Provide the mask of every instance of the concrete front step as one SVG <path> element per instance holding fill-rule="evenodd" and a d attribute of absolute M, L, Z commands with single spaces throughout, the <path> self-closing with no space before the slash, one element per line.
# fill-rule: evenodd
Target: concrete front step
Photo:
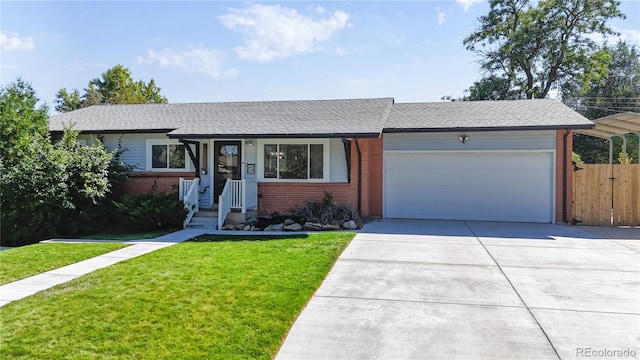
<path fill-rule="evenodd" d="M 200 217 L 217 218 L 218 214 L 218 211 L 216 210 L 201 210 L 194 214 L 194 218 L 196 217 Z"/>
<path fill-rule="evenodd" d="M 189 224 L 187 224 L 187 228 L 210 228 L 215 229 L 217 226 L 217 217 L 200 217 L 194 216 Z"/>
<path fill-rule="evenodd" d="M 217 225 L 201 225 L 187 224 L 185 228 L 186 229 L 190 229 L 209 230 L 217 230 Z"/>

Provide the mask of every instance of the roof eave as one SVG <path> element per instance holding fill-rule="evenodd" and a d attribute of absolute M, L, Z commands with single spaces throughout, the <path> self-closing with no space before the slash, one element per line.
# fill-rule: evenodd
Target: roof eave
<path fill-rule="evenodd" d="M 387 128 L 383 129 L 383 133 L 396 133 L 419 132 L 443 132 L 466 131 L 470 132 L 473 131 L 514 131 L 537 130 L 551 130 L 574 129 L 590 129 L 594 127 L 594 124 L 582 124 L 580 125 L 556 125 L 534 126 L 509 126 L 487 127 L 458 127 L 436 128 Z"/>
<path fill-rule="evenodd" d="M 377 132 L 378 133 L 291 133 L 269 134 L 205 134 L 171 133 L 167 134 L 169 138 L 186 139 L 186 138 L 193 139 L 225 139 L 236 138 L 245 139 L 243 138 L 260 139 L 287 138 L 343 138 L 345 137 L 350 138 L 354 137 L 371 138 L 379 138 L 381 133 Z"/>
<path fill-rule="evenodd" d="M 93 130 L 75 130 L 82 134 L 122 134 L 133 133 L 137 134 L 142 133 L 168 133 L 175 130 L 175 128 L 168 129 L 114 129 L 104 130 L 97 129 Z M 50 133 L 60 133 L 64 132 L 64 130 L 50 130 Z"/>

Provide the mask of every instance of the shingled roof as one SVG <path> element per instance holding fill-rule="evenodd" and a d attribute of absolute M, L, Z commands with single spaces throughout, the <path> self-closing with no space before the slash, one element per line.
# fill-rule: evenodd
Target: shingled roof
<path fill-rule="evenodd" d="M 61 131 L 69 125 L 82 132 L 104 133 L 115 132 L 161 132 L 175 138 L 287 137 L 341 137 L 366 136 L 377 137 L 384 132 L 477 130 L 510 130 L 575 128 L 584 129 L 594 127 L 592 122 L 558 101 L 545 99 L 535 100 L 412 103 L 395 103 L 392 97 L 369 99 L 321 100 L 163 104 L 113 105 L 97 105 L 58 115 L 50 118 L 50 131 Z"/>
<path fill-rule="evenodd" d="M 474 101 L 452 102 L 410 103 L 395 103 L 385 124 L 384 132 L 429 131 L 476 130 L 496 130 L 581 128 L 593 128 L 593 123 L 589 120 L 557 100 L 545 99 L 537 99 L 533 100 Z"/>
<path fill-rule="evenodd" d="M 159 131 L 167 132 L 170 137 L 208 138 L 213 137 L 268 137 L 273 136 L 308 137 L 379 136 L 393 103 L 393 98 L 370 99 L 285 101 L 237 102 L 176 104 L 104 105 L 93 106 L 51 117 L 50 126 L 51 131 L 61 131 L 65 125 L 72 124 L 75 129 L 85 132 L 119 132 L 136 131 L 140 132 Z"/>

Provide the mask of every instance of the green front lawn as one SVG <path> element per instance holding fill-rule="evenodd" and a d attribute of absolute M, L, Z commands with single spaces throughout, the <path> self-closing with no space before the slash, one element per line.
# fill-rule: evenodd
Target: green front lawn
<path fill-rule="evenodd" d="M 74 263 L 128 246 L 123 244 L 105 243 L 94 243 L 90 244 L 80 243 L 41 243 L 0 251 L 0 285 L 41 273 Z"/>
<path fill-rule="evenodd" d="M 296 317 L 313 294 L 353 235 L 349 233 L 320 233 L 304 236 L 254 241 L 208 236 L 173 246 L 105 268 L 54 288 L 0 308 L 0 358 L 67 358 L 206 359 L 225 359 L 272 358 Z"/>

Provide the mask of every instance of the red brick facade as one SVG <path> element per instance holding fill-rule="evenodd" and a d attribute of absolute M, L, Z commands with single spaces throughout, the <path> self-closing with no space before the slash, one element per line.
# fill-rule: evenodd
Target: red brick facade
<path fill-rule="evenodd" d="M 565 205 L 566 217 L 566 221 L 571 222 L 573 218 L 572 209 L 572 179 L 573 175 L 572 156 L 572 146 L 573 132 L 571 132 L 566 136 L 567 146 L 567 153 L 566 162 L 563 161 L 564 149 L 564 142 L 566 130 L 558 130 L 556 136 L 556 222 L 560 223 L 563 222 L 563 201 L 567 200 Z M 563 189 L 564 181 L 563 165 L 566 165 L 566 190 L 564 187 Z M 565 198 L 562 197 L 564 193 Z"/>
<path fill-rule="evenodd" d="M 162 192 L 170 193 L 178 191 L 179 182 L 179 178 L 192 179 L 194 178 L 194 172 L 133 172 L 130 180 L 125 183 L 124 188 L 126 193 L 134 195 L 138 195 L 145 194 L 151 191 L 155 181 L 157 187 L 157 191 Z"/>
<path fill-rule="evenodd" d="M 307 201 L 321 201 L 325 191 L 331 192 L 336 203 L 348 205 L 356 210 L 358 203 L 358 152 L 355 141 L 351 141 L 351 183 L 322 183 L 266 182 L 258 183 L 258 192 L 262 197 L 260 201 L 262 211 L 275 212 L 282 214 L 289 214 L 294 209 L 300 208 Z M 374 139 L 357 139 L 362 157 L 361 206 L 361 213 L 366 216 L 382 216 L 382 137 Z"/>

